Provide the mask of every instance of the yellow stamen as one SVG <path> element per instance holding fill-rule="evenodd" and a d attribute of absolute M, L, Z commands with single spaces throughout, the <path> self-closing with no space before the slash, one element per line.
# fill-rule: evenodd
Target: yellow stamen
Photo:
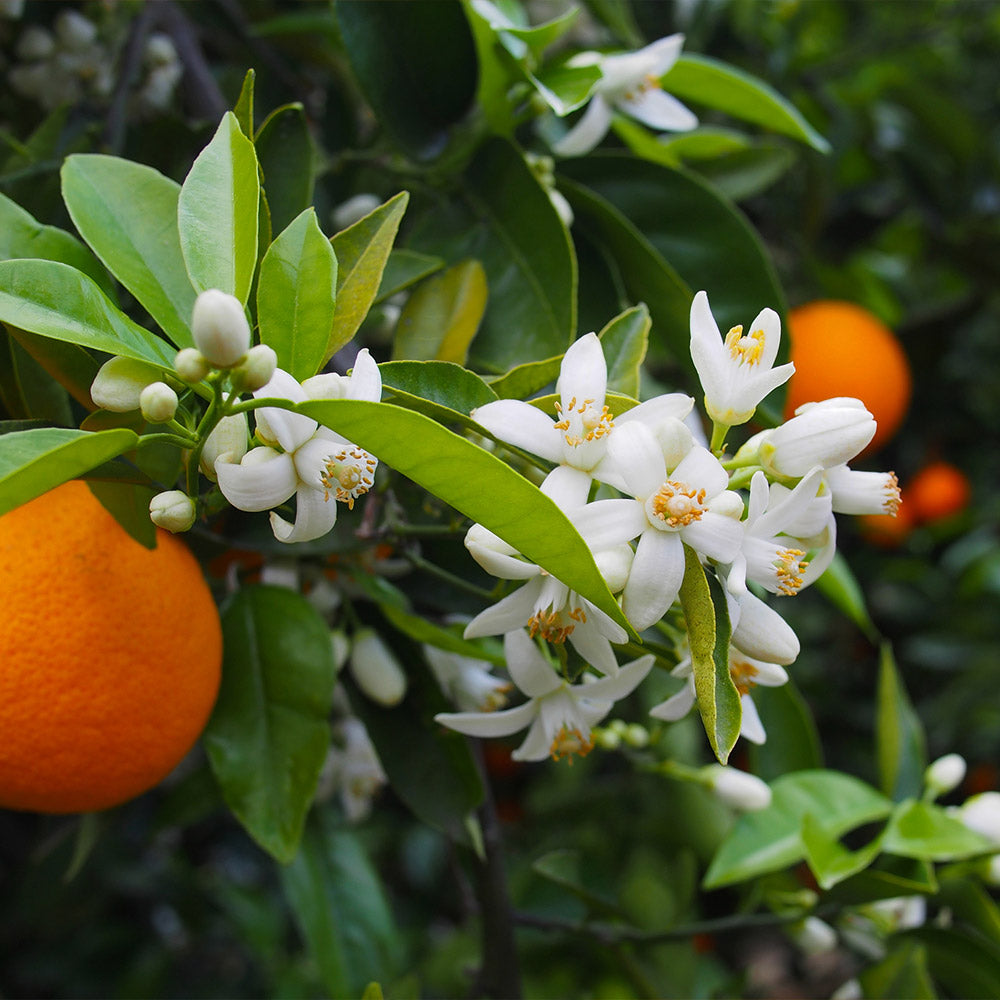
<path fill-rule="evenodd" d="M 564 724 L 555 737 L 550 748 L 550 754 L 553 760 L 557 761 L 565 757 L 569 757 L 569 763 L 572 764 L 574 754 L 584 758 L 593 748 L 593 743 L 588 737 L 584 737 L 578 728 L 574 727 L 570 728 Z"/>
<path fill-rule="evenodd" d="M 739 694 L 745 695 L 756 685 L 757 669 L 748 662 L 731 660 L 729 668 L 731 678 Z"/>
<path fill-rule="evenodd" d="M 538 611 L 528 620 L 529 635 L 533 638 L 540 635 L 546 641 L 556 644 L 563 644 L 576 627 L 572 624 L 564 625 L 560 613 L 553 611 Z"/>
<path fill-rule="evenodd" d="M 766 335 L 762 329 L 757 329 L 744 338 L 742 325 L 737 325 L 730 329 L 725 339 L 725 345 L 733 359 L 743 364 L 755 365 L 760 362 L 765 346 Z"/>
<path fill-rule="evenodd" d="M 774 564 L 778 581 L 778 591 L 787 596 L 794 596 L 802 586 L 804 572 L 809 563 L 801 558 L 805 554 L 802 550 L 790 549 L 786 549 L 777 551 L 777 558 Z"/>
<path fill-rule="evenodd" d="M 334 499 L 346 503 L 351 510 L 356 499 L 370 490 L 374 484 L 374 474 L 378 461 L 361 449 L 354 447 L 344 447 L 326 458 L 320 480 L 324 488 L 324 500 L 329 501 L 332 492 Z"/>
<path fill-rule="evenodd" d="M 888 472 L 889 481 L 885 489 L 885 497 L 883 501 L 883 508 L 886 513 L 892 516 L 897 516 L 902 502 L 901 492 L 899 487 L 898 480 L 894 472 Z"/>
<path fill-rule="evenodd" d="M 706 489 L 696 489 L 685 484 L 667 480 L 652 498 L 652 508 L 655 516 L 672 527 L 683 527 L 701 519 L 705 511 Z"/>

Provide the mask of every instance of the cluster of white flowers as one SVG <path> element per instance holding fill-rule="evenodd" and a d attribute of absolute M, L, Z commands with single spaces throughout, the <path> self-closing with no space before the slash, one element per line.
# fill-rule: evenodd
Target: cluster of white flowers
<path fill-rule="evenodd" d="M 529 403 L 503 399 L 478 408 L 471 416 L 493 436 L 555 464 L 540 487 L 567 515 L 590 548 L 611 592 L 620 596 L 621 609 L 638 632 L 655 627 L 676 604 L 684 575 L 686 545 L 723 584 L 731 625 L 730 674 L 743 702 L 742 736 L 760 744 L 767 735 L 750 697 L 755 685 L 781 685 L 799 651 L 798 637 L 777 611 L 750 590 L 749 583 L 778 596 L 792 596 L 822 573 L 836 552 L 835 513 L 896 513 L 900 495 L 893 473 L 855 472 L 846 465 L 874 436 L 875 420 L 857 399 L 835 399 L 806 404 L 784 425 L 756 434 L 730 458 L 722 445 L 730 428 L 750 420 L 763 398 L 792 375 L 793 365 L 775 366 L 781 325 L 775 311 L 763 309 L 745 335 L 739 326 L 722 338 L 704 292 L 698 292 L 691 309 L 691 349 L 713 430 L 711 451 L 693 412 L 694 400 L 683 394 L 662 394 L 613 416 L 607 400 L 607 367 L 600 340 L 593 332 L 577 340 L 564 355 L 556 390 L 559 397 L 554 418 Z M 529 737 L 514 756 L 530 760 L 589 750 L 592 725 L 645 677 L 654 661 L 647 655 L 620 669 L 613 646 L 626 642 L 626 632 L 608 616 L 480 525 L 475 524 L 466 535 L 467 550 L 484 569 L 500 578 L 525 583 L 469 622 L 466 638 L 503 634 L 511 679 L 529 701 L 507 711 L 443 713 L 438 720 L 463 732 L 483 736 L 508 734 L 530 723 Z M 651 712 L 654 717 L 674 721 L 688 712 L 696 701 L 691 661 L 687 656 L 673 672 L 688 683 Z M 566 642 L 601 678 L 587 672 L 571 685 L 554 661 L 566 662 Z M 599 483 L 602 499 L 589 500 Z M 557 652 L 550 663 L 541 650 Z"/>

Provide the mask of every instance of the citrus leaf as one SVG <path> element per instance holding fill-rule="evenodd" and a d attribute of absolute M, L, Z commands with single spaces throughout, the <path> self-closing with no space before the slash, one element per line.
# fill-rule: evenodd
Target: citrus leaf
<path fill-rule="evenodd" d="M 973 937 L 963 930 L 925 926 L 905 932 L 905 939 L 918 942 L 926 947 L 930 973 L 949 996 L 960 997 L 970 1000 L 991 1000 L 1000 995 L 1000 949 L 979 936 Z"/>
<path fill-rule="evenodd" d="M 479 427 L 469 415 L 472 410 L 498 398 L 490 387 L 478 376 L 455 363 L 439 361 L 395 361 L 383 363 L 379 366 L 384 392 L 391 392 L 393 402 L 426 414 L 441 422 L 456 423 L 471 429 Z"/>
<path fill-rule="evenodd" d="M 877 705 L 876 730 L 876 752 L 881 790 L 897 801 L 920 794 L 926 762 L 926 743 L 921 721 L 912 706 L 897 670 L 891 644 L 885 641 L 881 647 Z"/>
<path fill-rule="evenodd" d="M 971 857 L 995 850 L 995 846 L 988 839 L 969 829 L 959 820 L 950 816 L 941 808 L 930 802 L 911 800 L 900 803 L 891 815 L 882 849 L 889 854 L 932 861 L 943 861 Z"/>
<path fill-rule="evenodd" d="M 646 353 L 651 322 L 648 309 L 643 303 L 622 313 L 609 322 L 599 333 L 604 356 L 608 361 L 608 390 L 638 399 L 640 392 L 640 369 Z"/>
<path fill-rule="evenodd" d="M 468 658 L 481 660 L 502 666 L 506 664 L 506 658 L 499 649 L 489 649 L 478 643 L 464 639 L 460 635 L 429 622 L 426 618 L 391 605 L 383 605 L 380 609 L 385 618 L 398 630 L 416 642 L 433 646 Z"/>
<path fill-rule="evenodd" d="M 815 587 L 842 612 L 846 615 L 873 641 L 877 640 L 878 632 L 868 613 L 863 591 L 842 553 L 837 552 L 821 576 L 816 580 Z"/>
<path fill-rule="evenodd" d="M 869 998 L 891 1000 L 895 998 L 905 997 L 909 1000 L 936 1000 L 937 996 L 929 973 L 926 947 L 917 942 L 904 939 L 895 941 L 893 947 L 882 960 L 861 972 L 858 978 L 864 991 L 863 995 Z"/>
<path fill-rule="evenodd" d="M 849 851 L 833 836 L 826 833 L 813 815 L 807 814 L 803 819 L 801 834 L 806 860 L 820 887 L 826 890 L 865 869 L 875 860 L 882 848 L 882 834 L 857 851 Z"/>
<path fill-rule="evenodd" d="M 251 139 L 254 135 L 254 106 L 255 70 L 251 68 L 246 72 L 237 101 L 232 110 L 235 117 L 244 135 Z"/>
<path fill-rule="evenodd" d="M 65 389 L 52 379 L 46 371 L 22 345 L 10 335 L 5 327 L 0 326 L 0 402 L 9 417 L 22 420 L 39 420 L 46 424 L 67 427 L 75 424 Z"/>
<path fill-rule="evenodd" d="M 300 104 L 292 103 L 275 109 L 263 122 L 254 139 L 254 146 L 261 168 L 272 230 L 280 232 L 312 204 L 313 196 L 314 172 L 314 149 L 304 111 Z"/>
<path fill-rule="evenodd" d="M 441 258 L 405 249 L 399 248 L 391 250 L 386 263 L 375 299 L 376 303 L 381 302 L 439 270 L 445 265 Z"/>
<path fill-rule="evenodd" d="M 91 387 L 99 369 L 99 364 L 92 354 L 78 345 L 37 335 L 10 325 L 8 332 L 45 370 L 56 381 L 84 408 L 91 410 L 95 408 L 91 395 Z"/>
<path fill-rule="evenodd" d="M 780 775 L 795 771 L 821 768 L 823 764 L 822 748 L 815 721 L 809 706 L 795 685 L 792 679 L 776 687 L 758 686 L 753 693 L 753 699 L 767 736 L 766 742 L 760 746 L 752 744 L 747 748 L 752 772 L 767 781 L 771 781 Z"/>

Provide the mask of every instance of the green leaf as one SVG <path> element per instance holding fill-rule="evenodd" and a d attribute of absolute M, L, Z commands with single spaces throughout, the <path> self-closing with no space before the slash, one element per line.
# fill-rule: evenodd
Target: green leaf
<path fill-rule="evenodd" d="M 622 313 L 609 322 L 599 333 L 604 355 L 608 363 L 608 390 L 638 399 L 640 392 L 640 369 L 646 353 L 651 322 L 648 309 L 643 303 Z"/>
<path fill-rule="evenodd" d="M 393 243 L 410 196 L 404 190 L 346 229 L 332 237 L 331 242 L 338 261 L 337 290 L 337 307 L 335 312 L 332 335 L 324 353 L 324 362 L 353 338 L 376 297 Z"/>
<path fill-rule="evenodd" d="M 823 153 L 830 152 L 829 143 L 812 127 L 795 107 L 763 81 L 734 67 L 701 55 L 684 54 L 660 81 L 667 92 L 683 100 L 689 100 L 724 112 L 734 117 L 760 125 L 798 140 Z"/>
<path fill-rule="evenodd" d="M 480 523 L 610 616 L 625 628 L 630 628 L 592 558 L 591 552 L 563 512 L 535 486 L 496 457 L 421 414 L 383 403 L 346 400 L 307 401 L 295 407 L 352 441 L 468 517 Z"/>
<path fill-rule="evenodd" d="M 961 930 L 925 926 L 905 932 L 905 938 L 924 944 L 927 951 L 930 973 L 948 995 L 969 1000 L 992 1000 L 1000 995 L 1000 950 L 984 939 L 971 936 Z"/>
<path fill-rule="evenodd" d="M 923 785 L 923 776 L 926 765 L 926 743 L 921 721 L 912 706 L 897 670 L 891 644 L 885 641 L 881 647 L 876 726 L 876 752 L 881 790 L 897 801 L 919 795 Z"/>
<path fill-rule="evenodd" d="M 44 260 L 13 260 L 0 263 L 0 320 L 33 333 L 112 354 L 148 362 L 171 371 L 176 352 L 169 344 L 132 321 L 112 304 L 92 279 L 68 265 Z"/>
<path fill-rule="evenodd" d="M 252 139 L 254 135 L 254 106 L 255 70 L 251 68 L 246 72 L 237 101 L 233 109 L 233 113 L 244 135 L 248 138 Z"/>
<path fill-rule="evenodd" d="M 99 369 L 98 361 L 87 350 L 74 344 L 30 333 L 15 327 L 9 327 L 9 333 L 34 359 L 54 379 L 82 406 L 89 410 L 95 407 L 90 395 L 91 387 Z"/>
<path fill-rule="evenodd" d="M 865 997 L 892 1000 L 904 997 L 908 1000 L 936 1000 L 937 995 L 930 977 L 926 947 L 912 940 L 904 939 L 896 941 L 884 959 L 861 972 L 859 977 Z"/>
<path fill-rule="evenodd" d="M 882 854 L 873 866 L 832 887 L 829 891 L 829 898 L 845 905 L 854 905 L 907 895 L 934 895 L 939 889 L 933 865 L 925 861 Z"/>
<path fill-rule="evenodd" d="M 892 807 L 891 802 L 859 779 L 835 771 L 799 771 L 779 777 L 771 783 L 772 801 L 768 809 L 743 815 L 735 823 L 713 859 L 704 880 L 704 887 L 710 889 L 743 881 L 768 872 L 779 871 L 801 860 L 806 855 L 801 833 L 805 816 L 811 815 L 821 831 L 829 837 L 837 837 L 856 827 L 888 815 Z"/>
<path fill-rule="evenodd" d="M 282 887 L 328 995 L 332 997 L 360 996 L 371 979 L 390 979 L 398 967 L 401 943 L 378 875 L 358 836 L 352 831 L 336 825 L 327 810 L 317 810 L 308 822 L 299 852 L 287 867 L 281 869 Z"/>
<path fill-rule="evenodd" d="M 178 200 L 181 189 L 175 182 L 149 167 L 112 156 L 79 153 L 65 161 L 61 172 L 63 196 L 75 226 L 115 277 L 131 292 L 178 347 L 191 346 L 190 322 L 195 296 L 181 250 L 178 228 Z"/>
<path fill-rule="evenodd" d="M 526 399 L 557 380 L 564 354 L 553 357 L 516 366 L 503 375 L 492 378 L 488 384 L 498 398 L 509 399 Z"/>
<path fill-rule="evenodd" d="M 752 772 L 767 781 L 772 781 L 779 776 L 789 772 L 821 768 L 823 764 L 822 748 L 812 712 L 793 681 L 789 680 L 778 687 L 757 686 L 753 693 L 753 699 L 768 738 L 764 744 L 748 746 L 748 752 Z"/>
<path fill-rule="evenodd" d="M 700 162 L 697 168 L 699 175 L 707 180 L 720 194 L 733 201 L 742 201 L 759 194 L 774 184 L 786 174 L 797 161 L 796 152 L 783 144 L 769 143 L 730 153 L 712 160 Z"/>
<path fill-rule="evenodd" d="M 569 849 L 558 849 L 549 852 L 536 859 L 531 866 L 532 871 L 553 884 L 577 897 L 593 912 L 608 916 L 621 916 L 621 909 L 613 900 L 587 887 L 582 854 L 579 850 Z"/>
<path fill-rule="evenodd" d="M 517 70 L 510 66 L 510 57 L 488 20 L 466 0 L 463 4 L 475 46 L 477 66 L 476 103 L 495 134 L 509 136 L 514 128 L 512 103 L 508 99 L 507 94 Z"/>
<path fill-rule="evenodd" d="M 542 98 L 558 117 L 565 116 L 585 103 L 592 95 L 602 75 L 597 65 L 575 66 L 564 62 L 550 67 L 538 74 L 530 73 L 525 74 Z"/>
<path fill-rule="evenodd" d="M 441 258 L 405 249 L 393 249 L 389 254 L 375 299 L 375 303 L 383 301 L 439 270 L 445 265 Z"/>
<path fill-rule="evenodd" d="M 826 890 L 865 869 L 875 860 L 882 848 L 882 839 L 881 835 L 857 851 L 848 850 L 834 837 L 827 834 L 813 815 L 807 814 L 803 819 L 801 834 L 806 860 L 821 888 Z"/>
<path fill-rule="evenodd" d="M 0 260 L 20 258 L 37 258 L 58 261 L 69 265 L 93 278 L 109 295 L 113 293 L 113 285 L 107 273 L 96 258 L 80 241 L 64 230 L 37 222 L 30 214 L 5 195 L 0 194 Z"/>
<path fill-rule="evenodd" d="M 254 139 L 254 145 L 262 172 L 272 231 L 280 232 L 286 228 L 312 204 L 313 196 L 315 152 L 304 110 L 300 104 L 295 103 L 276 108 L 263 122 Z"/>
<path fill-rule="evenodd" d="M 944 861 L 976 856 L 995 849 L 989 840 L 966 827 L 961 821 L 950 816 L 940 807 L 925 801 L 913 800 L 901 802 L 892 813 L 884 839 L 883 849 L 886 853 L 931 861 Z"/>
<path fill-rule="evenodd" d="M 279 367 L 289 372 L 300 382 L 316 374 L 325 360 L 324 354 L 332 332 L 337 286 L 337 260 L 329 240 L 319 228 L 314 210 L 310 208 L 302 212 L 270 245 L 261 263 L 257 292 L 257 312 L 261 341 L 276 350 Z"/>
<path fill-rule="evenodd" d="M 227 804 L 253 839 L 280 862 L 287 863 L 295 856 L 330 741 L 329 715 L 336 673 L 328 627 L 304 597 L 286 588 L 262 586 L 241 589 L 222 611 L 224 658 L 220 696 L 203 737 L 209 760 Z"/>
<path fill-rule="evenodd" d="M 129 429 L 118 429 L 93 433 L 74 429 L 38 428 L 0 435 L 0 515 L 95 467 L 135 447 L 139 437 Z"/>
<path fill-rule="evenodd" d="M 486 308 L 488 293 L 485 272 L 478 260 L 465 260 L 424 281 L 412 294 L 403 309 L 397 324 L 392 359 L 438 360 L 464 364 L 470 344 L 478 329 Z"/>
<path fill-rule="evenodd" d="M 90 480 L 88 485 L 92 493 L 131 537 L 149 550 L 156 547 L 156 528 L 150 518 L 150 503 L 156 491 L 151 487 L 130 483 Z"/>
<path fill-rule="evenodd" d="M 198 293 L 212 287 L 236 296 L 244 305 L 248 298 L 257 261 L 258 217 L 260 190 L 257 159 L 252 142 L 245 136 L 232 112 L 227 112 L 211 141 L 196 159 L 181 188 L 178 205 L 178 224 L 181 249 L 191 282 Z"/>
<path fill-rule="evenodd" d="M 496 394 L 480 377 L 456 364 L 439 361 L 396 361 L 384 363 L 379 366 L 384 391 L 392 394 L 392 402 L 423 413 L 440 422 L 460 424 L 471 429 L 478 427 L 469 415 L 472 410 L 497 399 Z"/>
<path fill-rule="evenodd" d="M 699 710 L 713 751 L 720 762 L 725 765 L 739 735 L 742 715 L 740 696 L 731 678 L 728 655 L 731 630 L 725 597 L 716 578 L 705 573 L 696 551 L 684 544 L 685 571 L 679 594 L 689 640 Z"/>
<path fill-rule="evenodd" d="M 947 906 L 955 918 L 974 929 L 996 946 L 1000 945 L 1000 908 L 996 902 L 977 880 L 966 878 L 947 878 L 942 883 L 939 899 L 942 906 Z"/>
<path fill-rule="evenodd" d="M 859 627 L 871 641 L 877 641 L 878 632 L 868 613 L 863 591 L 842 553 L 836 552 L 829 566 L 815 583 L 816 589 L 820 592 Z"/>
<path fill-rule="evenodd" d="M 65 389 L 52 379 L 41 365 L 7 331 L 5 327 L 0 326 L 0 402 L 9 417 L 22 420 L 36 419 L 48 424 L 71 426 L 75 424 Z"/>
<path fill-rule="evenodd" d="M 416 642 L 433 646 L 462 656 L 485 661 L 501 666 L 505 665 L 506 659 L 500 650 L 490 650 L 478 643 L 463 639 L 460 635 L 429 622 L 425 617 L 389 605 L 380 607 L 381 612 L 394 627 Z"/>

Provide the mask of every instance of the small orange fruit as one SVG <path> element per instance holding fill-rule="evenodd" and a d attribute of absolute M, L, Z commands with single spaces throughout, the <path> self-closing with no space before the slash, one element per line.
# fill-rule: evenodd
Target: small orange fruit
<path fill-rule="evenodd" d="M 935 461 L 925 466 L 915 475 L 906 488 L 906 502 L 911 507 L 916 520 L 925 522 L 943 519 L 959 512 L 967 506 L 971 495 L 970 482 L 964 473 L 952 464 L 942 461 Z"/>
<path fill-rule="evenodd" d="M 899 547 L 911 533 L 915 525 L 908 491 L 905 497 L 905 502 L 901 504 L 896 514 L 869 514 L 859 515 L 857 519 L 861 533 L 868 542 L 879 547 L 889 549 Z"/>
<path fill-rule="evenodd" d="M 0 589 L 4 604 L 0 632 L 0 807 L 54 813 L 93 811 L 111 807 L 138 795 L 163 779 L 195 743 L 211 712 L 220 682 L 222 639 L 218 611 L 195 559 L 180 539 L 158 529 L 156 549 L 148 550 L 130 538 L 81 481 L 71 481 L 0 517 Z"/>
<path fill-rule="evenodd" d="M 908 360 L 897 338 L 878 318 L 862 307 L 846 301 L 818 300 L 796 308 L 789 312 L 790 359 L 795 365 L 795 372 L 789 381 L 785 409 L 787 420 L 801 404 L 833 397 L 854 397 L 862 400 L 877 421 L 877 432 L 865 451 L 870 454 L 891 439 L 905 416 L 911 396 L 912 380 Z"/>

